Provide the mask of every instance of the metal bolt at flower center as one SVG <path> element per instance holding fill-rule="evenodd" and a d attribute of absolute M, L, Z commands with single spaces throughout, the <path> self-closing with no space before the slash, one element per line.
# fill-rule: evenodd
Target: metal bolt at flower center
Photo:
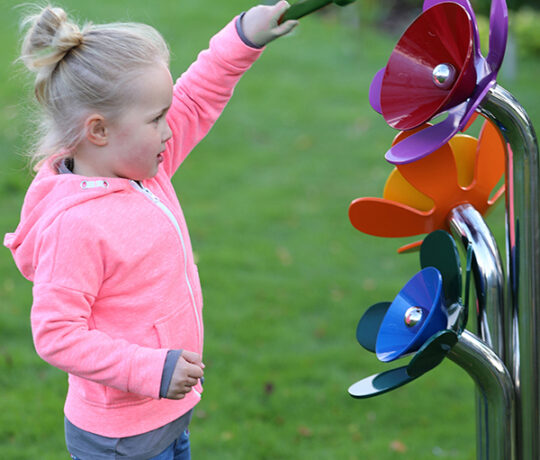
<path fill-rule="evenodd" d="M 405 324 L 409 327 L 412 327 L 416 325 L 422 320 L 423 316 L 423 312 L 422 308 L 415 306 L 408 308 L 406 312 L 405 311 L 404 320 Z"/>
<path fill-rule="evenodd" d="M 434 84 L 438 87 L 442 89 L 447 89 L 451 87 L 455 81 L 456 77 L 456 72 L 455 67 L 448 63 L 441 63 L 435 67 L 432 73 L 432 77 Z"/>

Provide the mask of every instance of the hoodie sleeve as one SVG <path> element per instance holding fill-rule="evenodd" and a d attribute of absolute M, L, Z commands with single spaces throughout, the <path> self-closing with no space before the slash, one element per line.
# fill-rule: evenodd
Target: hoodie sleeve
<path fill-rule="evenodd" d="M 164 364 L 168 350 L 149 348 L 130 343 L 124 339 L 110 337 L 105 333 L 92 327 L 92 307 L 104 279 L 106 261 L 93 233 L 86 228 L 82 229 L 76 219 L 66 219 L 64 213 L 48 228 L 43 232 L 35 258 L 35 274 L 31 315 L 32 332 L 36 351 L 47 362 L 71 374 L 124 391 L 159 399 L 159 395 Z"/>
<path fill-rule="evenodd" d="M 195 146 L 208 132 L 220 115 L 231 97 L 235 86 L 242 76 L 262 53 L 262 49 L 256 49 L 247 45 L 239 36 L 236 25 L 238 18 L 236 18 L 211 39 L 209 49 L 201 52 L 197 59 L 177 81 L 174 88 L 172 106 L 168 113 L 167 120 L 174 136 L 169 140 L 165 154 L 164 167 L 169 177 L 173 175 L 181 163 Z"/>

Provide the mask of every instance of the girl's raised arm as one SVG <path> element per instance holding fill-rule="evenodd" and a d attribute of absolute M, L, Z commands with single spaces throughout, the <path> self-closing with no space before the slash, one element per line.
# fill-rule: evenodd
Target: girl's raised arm
<path fill-rule="evenodd" d="M 278 24 L 280 18 L 290 6 L 285 0 L 271 6 L 258 6 L 251 9 L 246 13 L 236 18 L 211 39 L 209 48 L 201 52 L 196 60 L 178 80 L 175 86 L 172 105 L 166 118 L 173 132 L 173 137 L 169 142 L 165 158 L 165 167 L 170 177 L 193 148 L 208 132 L 220 115 L 228 102 L 238 81 L 261 54 L 264 46 L 270 41 L 291 31 L 298 21 L 288 21 L 282 24 Z"/>

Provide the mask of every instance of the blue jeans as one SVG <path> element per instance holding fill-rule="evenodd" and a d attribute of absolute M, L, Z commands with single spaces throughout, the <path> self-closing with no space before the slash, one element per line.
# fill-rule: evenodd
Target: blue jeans
<path fill-rule="evenodd" d="M 164 450 L 164 451 L 148 460 L 191 460 L 189 433 L 186 429 L 179 438 L 174 441 L 171 445 Z M 77 457 L 71 455 L 72 460 L 81 460 Z"/>
<path fill-rule="evenodd" d="M 190 445 L 189 434 L 188 430 L 185 430 L 180 437 L 176 440 L 166 449 L 161 453 L 154 457 L 148 460 L 191 460 L 190 449 Z"/>

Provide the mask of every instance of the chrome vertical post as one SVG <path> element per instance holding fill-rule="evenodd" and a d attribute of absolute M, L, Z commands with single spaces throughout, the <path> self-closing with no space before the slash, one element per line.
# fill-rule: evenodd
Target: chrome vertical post
<path fill-rule="evenodd" d="M 477 447 L 477 459 L 502 460 L 515 460 L 514 426 L 513 421 L 514 413 L 515 395 L 511 376 L 501 360 L 490 347 L 469 331 L 465 330 L 460 336 L 457 343 L 449 352 L 448 358 L 464 369 L 472 377 L 476 384 L 479 400 L 479 413 L 482 417 L 481 424 L 485 433 Z"/>
<path fill-rule="evenodd" d="M 516 434 L 517 458 L 521 460 L 538 460 L 540 456 L 540 406 L 539 402 L 540 386 L 539 372 L 540 342 L 538 338 L 540 322 L 540 234 L 539 208 L 540 203 L 539 184 L 539 155 L 537 139 L 531 122 L 524 109 L 511 94 L 500 86 L 494 86 L 480 105 L 480 111 L 497 125 L 507 144 L 506 173 L 506 224 L 507 306 L 504 313 L 505 339 L 504 361 L 513 378 L 516 394 Z M 487 316 L 498 315 L 495 311 L 486 310 Z"/>
<path fill-rule="evenodd" d="M 455 238 L 460 240 L 465 250 L 471 245 L 473 254 L 472 267 L 476 290 L 476 308 L 477 318 L 476 331 L 480 338 L 505 362 L 505 336 L 504 332 L 505 304 L 504 286 L 505 282 L 502 263 L 497 244 L 482 216 L 471 204 L 464 204 L 458 206 L 451 211 L 448 218 L 452 232 Z"/>
<path fill-rule="evenodd" d="M 473 258 L 471 269 L 476 290 L 476 329 L 481 341 L 469 333 L 461 337 L 456 348 L 449 357 L 466 370 L 473 378 L 477 384 L 476 408 L 477 412 L 477 460 L 506 460 L 515 459 L 515 421 L 514 390 L 511 377 L 503 363 L 505 348 L 504 320 L 505 314 L 504 275 L 502 263 L 497 244 L 481 214 L 470 203 L 456 206 L 450 213 L 448 219 L 454 237 L 460 241 L 465 249 L 472 247 Z M 504 388 L 495 388 L 499 382 Z M 483 358 L 476 355 L 481 353 L 486 354 Z M 477 369 L 484 366 L 488 369 Z"/>

